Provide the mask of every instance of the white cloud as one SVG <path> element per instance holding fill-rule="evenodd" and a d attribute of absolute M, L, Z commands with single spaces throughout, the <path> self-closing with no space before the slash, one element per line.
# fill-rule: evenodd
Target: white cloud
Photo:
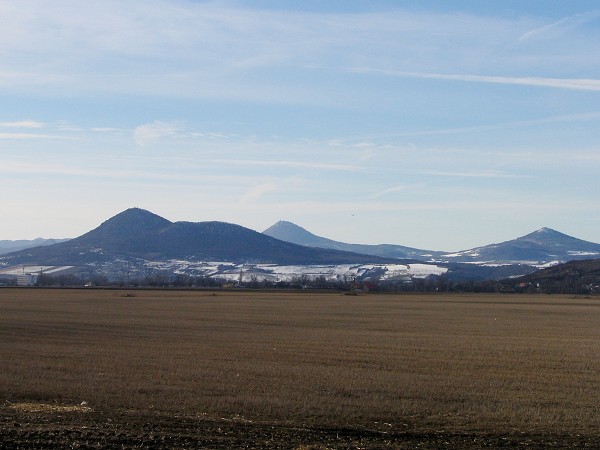
<path fill-rule="evenodd" d="M 165 137 L 171 137 L 176 135 L 179 129 L 177 125 L 172 123 L 157 121 L 141 125 L 135 128 L 133 132 L 134 141 L 139 146 L 144 147 L 148 146 Z"/>

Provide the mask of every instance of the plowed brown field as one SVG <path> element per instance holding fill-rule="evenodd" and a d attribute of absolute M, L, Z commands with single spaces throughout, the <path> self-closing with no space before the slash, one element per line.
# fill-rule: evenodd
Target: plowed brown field
<path fill-rule="evenodd" d="M 335 293 L 214 291 L 0 289 L 0 448 L 377 448 L 600 447 L 600 298 L 536 295 L 376 295 L 349 296 Z"/>

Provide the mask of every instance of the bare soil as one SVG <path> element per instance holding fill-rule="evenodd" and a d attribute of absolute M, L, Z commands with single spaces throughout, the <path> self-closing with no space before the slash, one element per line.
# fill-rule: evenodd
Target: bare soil
<path fill-rule="evenodd" d="M 439 295 L 367 295 L 354 297 L 335 294 L 303 293 L 0 289 L 0 448 L 223 448 L 308 449 L 414 448 L 600 448 L 600 299 L 561 296 Z"/>
<path fill-rule="evenodd" d="M 65 448 L 93 449 L 134 448 L 144 449 L 165 448 L 256 449 L 393 449 L 438 448 L 458 449 L 465 448 L 600 448 L 600 437 L 575 434 L 529 433 L 498 434 L 477 432 L 466 433 L 443 431 L 438 432 L 400 431 L 385 432 L 358 428 L 301 427 L 275 423 L 251 423 L 232 420 L 210 420 L 203 418 L 152 415 L 136 412 L 116 414 L 92 413 L 84 416 L 74 413 L 28 413 L 3 410 L 0 419 L 0 449 L 42 449 Z"/>

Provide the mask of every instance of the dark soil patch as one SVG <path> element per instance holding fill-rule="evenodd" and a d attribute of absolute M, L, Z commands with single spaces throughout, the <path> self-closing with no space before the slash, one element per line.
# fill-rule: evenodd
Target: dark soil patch
<path fill-rule="evenodd" d="M 244 449 L 301 449 L 305 450 L 338 449 L 481 448 L 530 448 L 537 449 L 560 448 L 600 448 L 600 437 L 573 435 L 536 435 L 518 434 L 510 435 L 480 434 L 389 432 L 348 428 L 333 429 L 319 428 L 305 428 L 279 424 L 237 422 L 229 420 L 211 420 L 200 418 L 128 413 L 109 414 L 97 412 L 85 413 L 57 413 L 16 411 L 5 407 L 0 410 L 0 449 L 50 449 L 61 448 L 84 449 L 148 449 L 171 448 Z"/>

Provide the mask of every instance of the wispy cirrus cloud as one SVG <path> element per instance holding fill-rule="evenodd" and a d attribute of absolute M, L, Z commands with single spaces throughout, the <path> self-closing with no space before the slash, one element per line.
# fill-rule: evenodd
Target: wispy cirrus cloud
<path fill-rule="evenodd" d="M 40 122 L 28 120 L 24 120 L 22 121 L 0 122 L 0 127 L 5 128 L 27 128 L 38 129 L 42 128 L 46 125 Z"/>
<path fill-rule="evenodd" d="M 468 200 L 417 201 L 397 202 L 373 201 L 359 201 L 333 202 L 324 200 L 268 203 L 256 204 L 257 210 L 298 211 L 320 214 L 330 214 L 345 213 L 349 211 L 360 211 L 360 213 L 410 211 L 437 211 L 454 210 L 471 212 L 475 210 L 480 211 L 512 211 L 537 212 L 548 211 L 552 212 L 567 211 L 585 211 L 587 205 L 582 201 L 555 201 L 549 200 L 539 201 L 535 199 L 525 199 L 521 200 L 480 200 L 476 201 Z"/>
<path fill-rule="evenodd" d="M 136 127 L 133 132 L 134 141 L 138 146 L 145 147 L 165 137 L 175 136 L 180 128 L 177 124 L 168 122 L 154 121 L 154 122 L 141 125 Z"/>
<path fill-rule="evenodd" d="M 270 182 L 266 182 L 253 187 L 244 193 L 240 198 L 238 202 L 241 205 L 245 205 L 249 204 L 254 203 L 260 199 L 263 195 L 276 189 L 276 185 Z"/>
<path fill-rule="evenodd" d="M 0 166 L 0 175 L 23 177 L 32 175 L 52 178 L 59 179 L 63 181 L 68 178 L 92 180 L 90 179 L 102 179 L 114 181 L 119 180 L 126 180 L 130 183 L 137 184 L 150 182 L 161 183 L 172 185 L 176 183 L 198 186 L 198 178 L 195 174 L 183 173 L 171 170 L 164 171 L 162 166 L 152 167 L 141 167 L 140 163 L 124 164 L 122 158 L 106 160 L 107 165 L 97 167 L 90 164 L 76 164 L 58 163 L 49 161 L 43 162 L 36 162 L 17 160 L 4 160 Z M 202 184 L 208 186 L 230 186 L 236 183 L 243 183 L 247 186 L 255 181 L 255 177 L 251 175 L 238 175 L 232 176 L 216 174 L 204 174 L 202 178 Z"/>
<path fill-rule="evenodd" d="M 364 169 L 354 165 L 335 163 L 324 163 L 308 161 L 273 160 L 258 160 L 234 159 L 224 160 L 211 160 L 206 162 L 223 166 L 229 165 L 244 166 L 259 166 L 278 167 L 325 170 L 340 171 L 359 171 Z"/>
<path fill-rule="evenodd" d="M 0 93 L 8 106 L 0 118 L 0 183 L 6 192 L 22 177 L 37 189 L 10 191 L 16 209 L 39 202 L 41 189 L 57 203 L 72 204 L 71 191 L 82 200 L 143 204 L 152 209 L 158 200 L 187 212 L 193 204 L 208 220 L 217 210 L 236 223 L 253 214 L 258 224 L 291 210 L 298 218 L 311 213 L 333 230 L 346 228 L 347 211 L 366 210 L 365 229 L 377 229 L 375 235 L 389 241 L 400 238 L 394 229 L 384 238 L 382 224 L 420 222 L 412 228 L 418 235 L 427 218 L 438 224 L 460 223 L 467 215 L 453 213 L 462 203 L 472 225 L 478 221 L 485 229 L 498 206 L 511 206 L 488 199 L 525 199 L 522 212 L 533 204 L 580 201 L 588 205 L 581 222 L 598 223 L 595 193 L 597 183 L 600 110 L 594 93 L 600 91 L 600 31 L 597 11 L 582 12 L 581 2 L 567 2 L 555 10 L 536 4 L 508 14 L 503 2 L 491 2 L 483 8 L 475 2 L 392 2 L 381 0 L 370 2 L 281 2 L 160 0 L 106 0 L 86 3 L 86 9 L 74 0 L 33 0 L 26 9 L 18 2 L 0 2 Z M 444 239 L 454 242 L 457 234 L 451 230 Z M 546 218 L 571 216 L 552 212 Z M 507 229 L 504 219 L 493 226 Z M 24 164 L 9 165 L 11 158 Z"/>
<path fill-rule="evenodd" d="M 484 171 L 473 171 L 469 172 L 465 171 L 453 171 L 431 170 L 419 170 L 418 173 L 423 175 L 448 177 L 465 178 L 484 178 L 503 179 L 532 178 L 532 175 L 512 174 L 503 172 L 483 170 Z"/>
<path fill-rule="evenodd" d="M 324 78 L 356 65 L 434 74 L 453 67 L 476 69 L 493 67 L 496 61 L 516 72 L 523 67 L 556 60 L 551 50 L 528 49 L 524 58 L 522 47 L 516 54 L 509 44 L 523 37 L 538 35 L 547 27 L 558 27 L 593 20 L 598 12 L 576 15 L 540 28 L 538 20 L 522 18 L 511 20 L 472 14 L 421 12 L 397 7 L 379 11 L 349 13 L 287 11 L 283 8 L 259 10 L 229 2 L 197 2 L 157 0 L 150 4 L 126 1 L 107 0 L 95 3 L 84 11 L 75 3 L 40 0 L 27 10 L 10 4 L 0 10 L 0 36 L 6 55 L 0 63 L 0 87 L 42 90 L 59 88 L 71 92 L 123 92 L 167 97 L 247 99 L 264 102 L 303 103 L 332 100 L 332 92 L 344 92 L 343 87 Z M 570 49 L 570 64 L 579 68 L 595 67 L 593 36 L 583 46 L 580 39 L 570 38 L 563 44 Z M 347 98 L 343 95 L 335 95 L 337 105 Z M 283 76 L 264 76 L 267 70 Z M 353 97 L 361 95 L 360 90 L 351 89 Z M 310 77 L 299 76 L 309 71 Z"/>
<path fill-rule="evenodd" d="M 411 185 L 405 185 L 395 186 L 373 194 L 373 197 L 376 198 L 384 196 L 391 194 L 402 192 L 406 192 L 415 189 L 421 188 L 425 185 L 421 184 L 417 185 L 418 184 L 415 184 Z"/>
<path fill-rule="evenodd" d="M 534 28 L 525 32 L 519 37 L 519 41 L 523 41 L 535 38 L 543 37 L 554 32 L 558 32 L 575 28 L 594 20 L 600 18 L 600 9 L 588 12 L 571 15 L 549 24 Z"/>
<path fill-rule="evenodd" d="M 0 133 L 0 140 L 74 140 L 74 137 L 45 134 L 29 133 Z"/>
<path fill-rule="evenodd" d="M 354 141 L 367 139 L 376 140 L 409 137 L 462 134 L 475 134 L 488 131 L 533 127 L 566 123 L 589 122 L 600 121 L 600 112 L 591 111 L 574 114 L 563 114 L 559 115 L 542 117 L 534 119 L 493 123 L 482 125 L 464 127 L 448 128 L 436 128 L 421 130 L 394 132 L 376 135 L 348 137 L 344 139 L 338 138 L 332 145 L 338 146 L 349 145 Z M 372 151 L 390 148 L 390 146 L 377 146 L 374 142 L 371 146 Z M 408 146 L 405 150 L 415 151 L 416 148 Z M 397 146 L 391 146 L 391 148 L 397 149 Z"/>
<path fill-rule="evenodd" d="M 424 73 L 365 68 L 355 68 L 351 71 L 359 73 L 378 73 L 382 75 L 401 77 L 406 77 L 428 79 L 436 79 L 454 81 L 485 83 L 517 85 L 566 89 L 570 89 L 592 91 L 600 91 L 600 79 L 572 78 L 520 77 L 492 76 L 460 74 Z"/>
<path fill-rule="evenodd" d="M 593 91 L 600 91 L 600 79 L 576 79 L 554 78 L 532 77 L 515 77 L 493 76 L 465 75 L 424 74 L 414 74 L 418 77 L 471 82 L 519 85 L 554 88 Z"/>

